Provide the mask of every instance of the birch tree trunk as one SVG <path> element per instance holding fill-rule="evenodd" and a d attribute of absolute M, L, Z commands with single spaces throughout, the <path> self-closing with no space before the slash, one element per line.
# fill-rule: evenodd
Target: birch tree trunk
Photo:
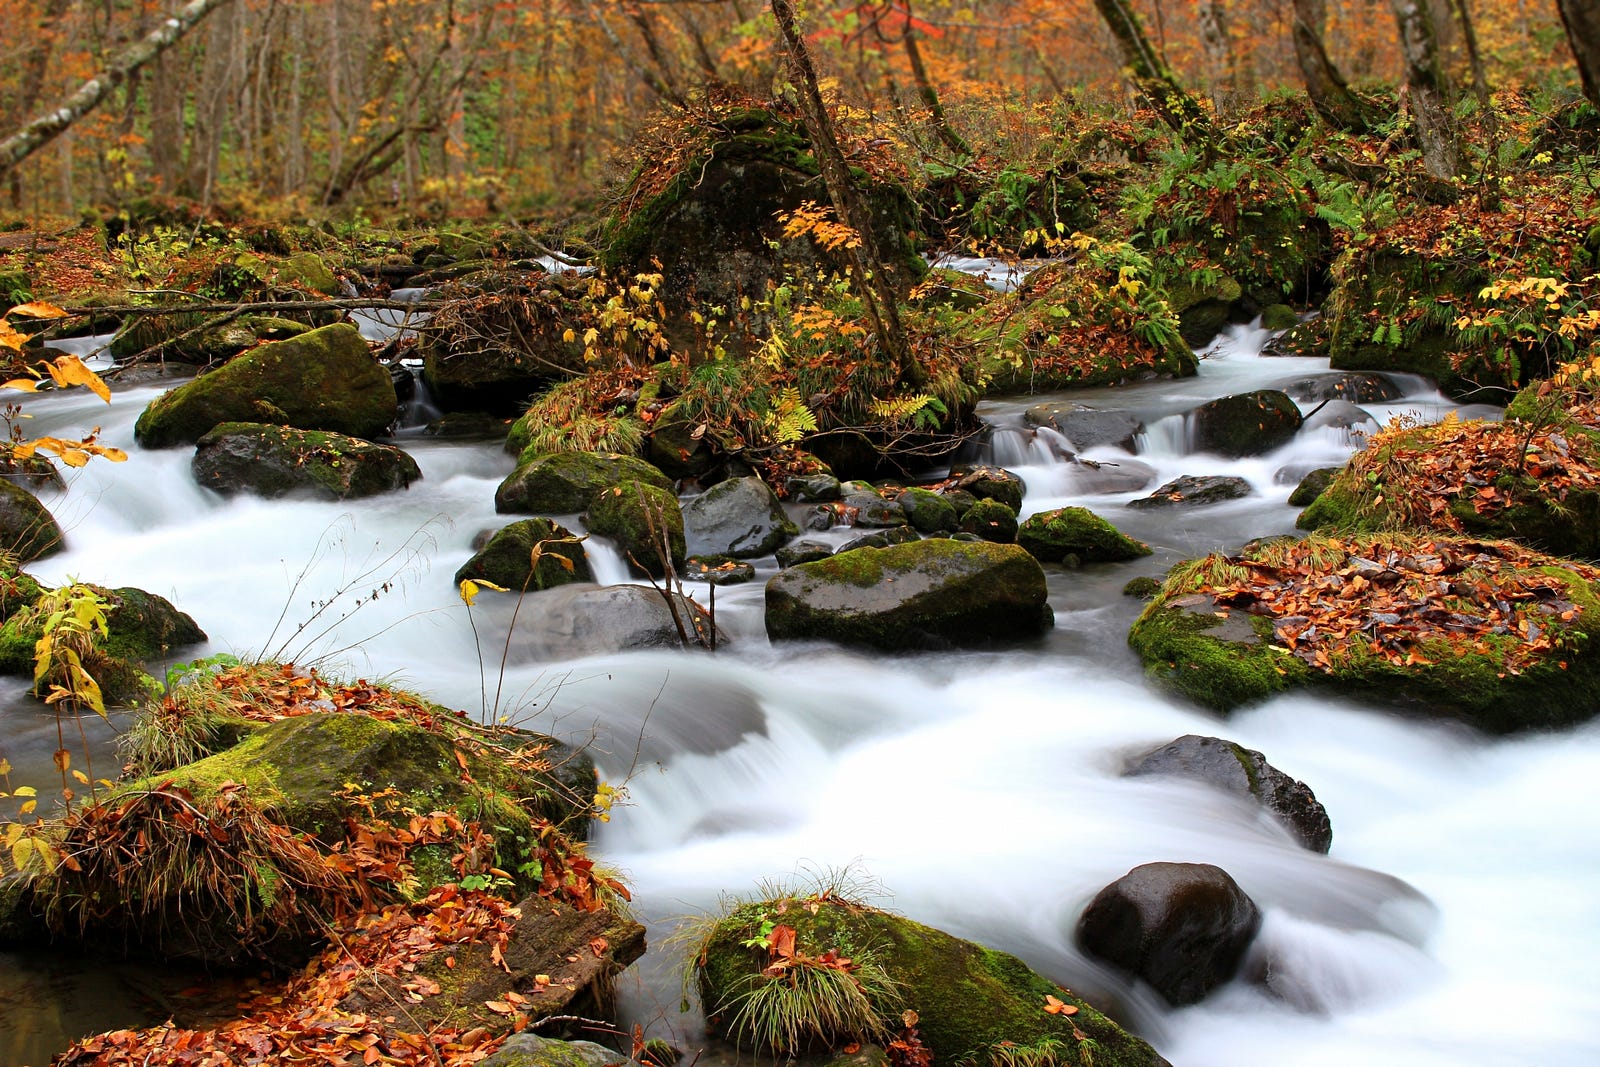
<path fill-rule="evenodd" d="M 97 106 L 132 73 L 173 45 L 207 15 L 231 0 L 192 0 L 177 13 L 163 20 L 155 30 L 114 57 L 103 71 L 86 82 L 54 111 L 34 119 L 0 143 L 0 173 L 5 173 L 57 137 L 79 119 Z"/>

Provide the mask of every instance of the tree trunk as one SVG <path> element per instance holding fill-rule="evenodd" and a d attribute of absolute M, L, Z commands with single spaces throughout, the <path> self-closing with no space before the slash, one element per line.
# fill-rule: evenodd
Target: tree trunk
<path fill-rule="evenodd" d="M 905 7 L 907 23 L 904 35 L 904 47 L 913 78 L 923 102 L 928 109 L 936 132 L 943 144 L 959 156 L 972 156 L 971 148 L 950 125 L 936 89 L 927 73 L 917 41 L 917 30 L 912 23 L 910 0 L 906 0 Z"/>
<path fill-rule="evenodd" d="M 1453 112 L 1451 88 L 1440 59 L 1429 0 L 1391 0 L 1397 22 L 1406 69 L 1406 96 L 1412 109 L 1425 169 L 1431 177 L 1450 180 L 1460 174 L 1463 164 L 1463 152 Z"/>
<path fill-rule="evenodd" d="M 1556 0 L 1580 76 L 1584 96 L 1596 107 L 1600 107 L 1600 6 L 1592 0 Z"/>
<path fill-rule="evenodd" d="M 1307 93 L 1314 109 L 1330 127 L 1354 133 L 1366 132 L 1376 123 L 1378 115 L 1351 92 L 1343 76 L 1327 56 L 1323 36 L 1325 21 L 1325 0 L 1293 0 L 1291 36 L 1297 61 Z"/>
<path fill-rule="evenodd" d="M 898 311 L 898 298 L 889 282 L 889 272 L 876 242 L 869 213 L 853 183 L 820 92 L 817 75 L 807 47 L 797 25 L 791 0 L 768 0 L 786 49 L 788 62 L 812 150 L 837 217 L 857 233 L 859 246 L 849 249 L 853 283 L 866 308 L 881 355 L 896 369 L 904 382 L 919 386 L 925 378 L 913 355 Z"/>
<path fill-rule="evenodd" d="M 1156 111 L 1167 125 L 1180 134 L 1196 134 L 1209 141 L 1214 133 L 1211 121 L 1203 109 L 1180 85 L 1159 51 L 1152 45 L 1128 0 L 1095 0 L 1095 5 L 1116 40 L 1123 59 L 1125 73 L 1133 83 L 1141 99 Z"/>
<path fill-rule="evenodd" d="M 1198 0 L 1197 21 L 1206 62 L 1206 77 L 1215 115 L 1222 117 L 1230 114 L 1237 91 L 1237 77 L 1236 64 L 1229 36 L 1225 10 L 1222 0 Z"/>
<path fill-rule="evenodd" d="M 157 29 L 119 53 L 100 74 L 86 82 L 57 109 L 32 121 L 0 143 L 0 173 L 6 172 L 51 141 L 99 104 L 132 73 L 160 54 L 181 38 L 209 13 L 231 0 L 192 0 L 177 13 L 163 20 Z"/>
<path fill-rule="evenodd" d="M 36 107 L 50 59 L 60 29 L 59 25 L 68 8 L 68 0 L 49 0 L 40 20 L 29 35 L 30 43 L 23 56 L 16 97 L 6 111 L 7 123 L 23 121 Z M 9 179 L 11 204 L 13 208 L 20 209 L 22 202 L 21 172 L 13 170 Z"/>

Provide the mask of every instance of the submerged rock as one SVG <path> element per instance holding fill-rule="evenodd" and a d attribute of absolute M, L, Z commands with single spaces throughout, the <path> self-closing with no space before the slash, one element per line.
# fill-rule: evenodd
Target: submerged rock
<path fill-rule="evenodd" d="M 310 431 L 256 423 L 229 422 L 220 424 L 199 439 L 191 467 L 198 484 L 225 494 L 247 492 L 270 498 L 301 492 L 328 499 L 355 499 L 403 489 L 422 476 L 415 459 L 401 449 L 327 431 Z"/>
<path fill-rule="evenodd" d="M 766 627 L 772 640 L 816 638 L 889 650 L 977 646 L 1035 636 L 1053 625 L 1043 569 L 1026 551 L 1013 545 L 933 539 L 885 548 L 861 548 L 787 569 L 768 581 L 766 589 Z"/>
<path fill-rule="evenodd" d="M 135 437 L 143 447 L 158 448 L 196 442 L 216 425 L 226 422 L 266 423 L 372 438 L 384 435 L 397 416 L 397 400 L 390 374 L 372 357 L 364 340 L 353 325 L 336 324 L 247 351 L 217 369 L 163 394 L 149 405 L 135 424 Z"/>
<path fill-rule="evenodd" d="M 512 658 L 518 661 L 572 658 L 635 650 L 692 647 L 710 639 L 710 621 L 698 605 L 673 593 L 671 607 L 662 593 L 642 585 L 596 586 L 576 583 L 530 595 L 523 604 L 511 642 Z M 717 644 L 726 644 L 726 637 L 718 633 Z"/>
<path fill-rule="evenodd" d="M 1325 854 L 1331 848 L 1332 832 L 1327 812 L 1309 787 L 1269 764 L 1262 753 L 1223 739 L 1190 734 L 1177 739 L 1130 762 L 1125 773 L 1130 776 L 1168 776 L 1198 779 L 1232 794 L 1253 799 L 1282 822 L 1306 848 Z"/>
<path fill-rule="evenodd" d="M 937 1063 L 988 1062 L 1002 1050 L 1050 1048 L 1061 1063 L 1076 1063 L 1089 1054 L 1101 1067 L 1156 1067 L 1167 1064 L 1147 1043 L 1129 1034 L 1089 1004 L 1035 972 L 1015 957 L 904 918 L 830 894 L 801 899 L 785 898 L 743 904 L 715 923 L 693 955 L 701 1004 L 709 1024 L 748 1053 L 788 1055 L 840 1048 L 850 1043 L 884 1039 L 900 1025 L 901 1011 L 915 1011 L 922 1041 Z M 803 1026 L 777 1048 L 755 1036 L 738 1011 L 741 1000 L 766 983 L 788 980 L 767 969 L 777 955 L 757 944 L 779 926 L 793 935 L 792 954 L 810 959 L 847 955 L 856 963 L 854 987 L 862 994 L 857 1008 L 820 1029 Z M 1047 1012 L 1048 997 L 1075 1009 L 1071 1015 Z"/>
<path fill-rule="evenodd" d="M 1260 910 L 1225 870 L 1209 864 L 1155 862 L 1141 865 L 1100 891 L 1087 907 L 1077 924 L 1077 942 L 1090 954 L 1114 964 L 1145 981 L 1173 1005 L 1194 1004 L 1233 976 L 1261 925 Z"/>

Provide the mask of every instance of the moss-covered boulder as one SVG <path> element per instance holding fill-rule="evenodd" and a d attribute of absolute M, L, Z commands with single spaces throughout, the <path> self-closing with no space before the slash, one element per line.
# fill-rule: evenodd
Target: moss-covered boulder
<path fill-rule="evenodd" d="M 458 584 L 466 580 L 485 580 L 513 591 L 537 591 L 573 582 L 589 582 L 594 580 L 581 542 L 569 529 L 543 517 L 516 521 L 495 532 L 485 545 L 457 570 L 453 580 Z"/>
<path fill-rule="evenodd" d="M 0 549 L 24 563 L 51 555 L 61 550 L 64 542 L 64 534 L 58 522 L 46 507 L 30 492 L 6 478 L 0 478 Z"/>
<path fill-rule="evenodd" d="M 353 712 L 318 712 L 288 717 L 260 726 L 230 749 L 158 775 L 204 798 L 231 782 L 243 784 L 254 802 L 276 813 L 287 826 L 332 845 L 344 839 L 346 818 L 365 816 L 370 802 L 386 813 L 452 811 L 465 820 L 475 820 L 493 834 L 502 870 L 516 871 L 534 818 L 546 818 L 579 839 L 586 835 L 595 778 L 590 758 L 544 736 L 511 732 L 486 745 L 459 745 L 450 724 L 451 714 L 440 708 L 436 729 L 402 718 L 385 719 Z M 452 879 L 447 855 L 419 867 L 420 892 Z M 125 792 L 149 787 L 153 780 L 138 780 L 120 788 Z"/>
<path fill-rule="evenodd" d="M 929 534 L 954 531 L 958 523 L 958 515 L 955 506 L 941 494 L 919 487 L 910 487 L 901 492 L 897 499 L 910 525 L 920 533 Z"/>
<path fill-rule="evenodd" d="M 257 422 L 371 438 L 383 435 L 396 418 L 397 402 L 391 375 L 374 360 L 355 326 L 336 324 L 248 351 L 221 367 L 158 397 L 140 416 L 135 427 L 136 438 L 144 447 L 159 448 L 195 442 L 222 422 Z"/>
<path fill-rule="evenodd" d="M 101 599 L 108 633 L 94 635 L 90 649 L 80 657 L 86 671 L 95 679 L 108 706 L 123 705 L 146 693 L 144 663 L 207 640 L 207 635 L 192 619 L 161 596 L 131 587 L 112 589 L 91 585 L 84 588 Z M 37 600 L 44 591 L 29 575 L 18 573 L 0 579 L 0 586 L 33 596 L 24 604 L 22 595 L 6 596 L 8 612 L 0 630 L 0 674 L 34 678 L 36 646 L 44 631 Z M 40 689 L 63 679 L 56 671 L 43 678 Z"/>
<path fill-rule="evenodd" d="M 1196 449 L 1234 458 L 1264 454 L 1284 445 L 1294 437 L 1303 420 L 1297 405 L 1283 392 L 1275 390 L 1259 390 L 1253 392 L 1222 397 L 1199 407 L 1189 416 Z"/>
<path fill-rule="evenodd" d="M 902 1012 L 915 1011 L 921 1040 L 938 1063 L 1032 1062 L 1073 1065 L 1091 1059 L 1099 1067 L 1155 1067 L 1166 1063 L 1147 1043 L 1129 1034 L 1104 1015 L 1014 957 L 907 919 L 827 894 L 804 899 L 782 898 L 743 904 L 715 923 L 695 954 L 698 991 L 709 1024 L 744 1050 L 784 1055 L 841 1048 L 850 1043 L 885 1039 L 902 1028 Z M 831 1024 L 818 1024 L 801 997 L 772 997 L 767 987 L 780 981 L 802 989 L 840 989 L 845 1007 Z M 1048 997 L 1076 1009 L 1073 1014 L 1047 1012 Z M 827 960 L 850 960 L 849 967 L 829 976 Z M 796 1008 L 787 1019 L 776 1013 L 787 1004 Z"/>
<path fill-rule="evenodd" d="M 861 548 L 787 569 L 770 580 L 766 588 L 766 628 L 772 640 L 816 638 L 888 650 L 975 646 L 1036 636 L 1053 625 L 1043 570 L 1035 559 L 1017 546 L 935 539 L 882 548 Z"/>
<path fill-rule="evenodd" d="M 993 500 L 1004 504 L 1015 512 L 1021 509 L 1026 490 L 1026 484 L 1020 476 L 1003 468 L 991 466 L 963 467 L 952 471 L 952 477 L 957 479 L 953 488 L 970 494 L 978 500 Z"/>
<path fill-rule="evenodd" d="M 1297 519 L 1298 527 L 1334 533 L 1417 528 L 1496 539 L 1513 539 L 1554 555 L 1600 561 L 1600 432 L 1592 415 L 1575 420 L 1557 404 L 1537 414 L 1514 402 L 1504 423 L 1448 421 L 1428 427 L 1392 427 L 1373 436 L 1366 449 L 1353 457 Z"/>
<path fill-rule="evenodd" d="M 676 496 L 669 490 L 637 481 L 626 481 L 596 493 L 584 515 L 585 524 L 593 533 L 612 539 L 634 570 L 655 577 L 661 577 L 684 562 L 686 553 L 685 520 Z"/>
<path fill-rule="evenodd" d="M 1017 512 L 1014 508 L 998 500 L 990 499 L 980 499 L 963 512 L 958 527 L 959 532 L 974 535 L 987 541 L 999 544 L 1010 544 L 1016 541 L 1018 526 Z"/>
<path fill-rule="evenodd" d="M 1124 535 L 1111 524 L 1088 509 L 1080 507 L 1065 507 L 1031 515 L 1018 529 L 1016 543 L 1042 562 L 1062 562 L 1070 556 L 1081 562 L 1118 562 L 1150 555 L 1152 550 L 1144 543 Z"/>
<path fill-rule="evenodd" d="M 422 474 L 415 460 L 401 448 L 377 444 L 331 431 L 305 430 L 255 423 L 229 422 L 218 425 L 199 439 L 191 467 L 198 484 L 228 495 L 245 491 L 269 499 L 298 492 L 325 499 L 355 499 L 406 488 Z"/>
<path fill-rule="evenodd" d="M 787 516 L 773 491 L 758 476 L 725 479 L 684 504 L 683 517 L 688 554 L 696 556 L 729 556 L 740 559 L 757 557 L 769 554 L 798 533 L 798 528 Z"/>
<path fill-rule="evenodd" d="M 657 469 L 638 457 L 602 452 L 563 452 L 525 458 L 496 490 L 496 510 L 502 513 L 567 514 L 584 511 L 598 493 L 626 481 L 633 481 L 665 490 L 672 489 L 672 482 Z"/>
<path fill-rule="evenodd" d="M 1224 713 L 1298 686 L 1319 685 L 1426 714 L 1456 718 L 1495 734 L 1585 722 L 1600 709 L 1600 662 L 1589 634 L 1600 617 L 1599 570 L 1546 556 L 1512 543 L 1398 533 L 1254 541 L 1236 556 L 1213 556 L 1176 567 L 1130 631 L 1129 640 L 1154 680 L 1203 705 Z"/>
<path fill-rule="evenodd" d="M 1180 332 L 1185 342 L 1195 349 L 1207 345 L 1223 330 L 1233 316 L 1234 308 L 1244 294 L 1238 281 L 1225 274 L 1209 280 L 1170 281 L 1165 288 L 1167 302 L 1178 319 Z"/>
<path fill-rule="evenodd" d="M 1312 470 L 1306 473 L 1291 492 L 1287 500 L 1289 506 L 1303 508 L 1308 507 L 1325 492 L 1338 475 L 1341 468 L 1333 467 L 1326 467 Z"/>
<path fill-rule="evenodd" d="M 540 1036 L 530 1031 L 524 1031 L 507 1039 L 497 1051 L 482 1061 L 481 1067 L 644 1067 L 636 1060 L 623 1057 L 611 1048 L 586 1040 L 567 1041 Z M 653 1057 L 648 1057 L 652 1063 L 659 1062 Z"/>

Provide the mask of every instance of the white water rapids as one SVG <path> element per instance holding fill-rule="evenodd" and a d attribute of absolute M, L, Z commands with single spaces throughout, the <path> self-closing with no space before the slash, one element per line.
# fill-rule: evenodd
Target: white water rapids
<path fill-rule="evenodd" d="M 223 498 L 193 484 L 189 449 L 149 452 L 133 446 L 131 425 L 156 388 L 121 390 L 109 409 L 84 394 L 29 398 L 27 432 L 75 435 L 95 425 L 132 455 L 126 464 L 93 463 L 49 503 L 68 530 L 69 551 L 31 567 L 40 578 L 138 586 L 169 597 L 213 635 L 208 651 L 282 655 L 416 688 L 445 703 L 593 745 L 604 776 L 630 798 L 596 834 L 595 853 L 624 871 L 651 932 L 652 951 L 624 980 L 624 1011 L 648 1031 L 699 1049 L 693 1018 L 678 1016 L 680 950 L 664 943 L 680 916 L 715 908 L 722 894 L 754 894 L 761 882 L 843 870 L 884 890 L 876 901 L 915 919 L 1017 954 L 1039 971 L 1108 1006 L 1179 1067 L 1378 1065 L 1385 1067 L 1589 1067 L 1600 1062 L 1600 723 L 1558 734 L 1499 739 L 1319 696 L 1285 696 L 1222 721 L 1163 695 L 1145 682 L 1124 637 L 1139 604 L 1118 594 L 1133 575 L 1160 575 L 1173 561 L 1293 528 L 1280 471 L 1338 463 L 1354 446 L 1342 431 L 1308 431 L 1272 456 L 1235 461 L 1189 455 L 1180 412 L 1206 399 L 1325 371 L 1325 361 L 1259 358 L 1263 333 L 1241 328 L 1207 356 L 1197 378 L 1071 397 L 1142 416 L 1141 456 L 1156 478 L 1139 490 L 1095 496 L 1056 454 L 1049 432 L 998 431 L 994 456 L 1029 482 L 1025 513 L 1070 503 L 1087 505 L 1157 550 L 1135 564 L 1048 571 L 1057 629 L 1039 645 L 994 654 L 860 655 L 816 645 L 768 645 L 761 626 L 761 582 L 717 591 L 718 620 L 736 639 L 717 655 L 642 653 L 498 667 L 509 606 L 481 596 L 474 611 L 484 664 L 451 578 L 479 531 L 500 526 L 492 495 L 512 461 L 494 447 L 403 436 L 425 475 L 411 490 L 348 505 Z M 1228 870 L 1263 909 L 1266 924 L 1246 970 L 1272 969 L 1271 991 L 1241 979 L 1194 1007 L 1172 1011 L 1080 956 L 1071 929 L 1092 894 L 1137 864 L 1157 860 L 1212 862 Z M 1311 785 L 1333 820 L 1332 855 L 1310 854 L 1259 811 L 1188 782 L 1118 776 L 1123 760 L 1186 733 L 1217 734 L 1262 751 L 1275 766 Z M 1179 473 L 1242 475 L 1257 491 L 1250 499 L 1189 510 L 1135 512 L 1121 505 Z M 46 784 L 55 728 L 15 681 L 0 740 L 20 779 Z M 0 956 L 0 1063 L 16 1052 L 26 1012 L 60 1014 L 62 1031 L 128 1020 L 72 1016 L 69 993 L 44 1006 L 10 957 Z M 1422 382 L 1403 401 L 1367 410 L 1435 418 L 1450 405 Z M 1033 399 L 984 408 L 1006 427 Z M 620 577 L 616 555 L 591 545 L 600 572 Z"/>

